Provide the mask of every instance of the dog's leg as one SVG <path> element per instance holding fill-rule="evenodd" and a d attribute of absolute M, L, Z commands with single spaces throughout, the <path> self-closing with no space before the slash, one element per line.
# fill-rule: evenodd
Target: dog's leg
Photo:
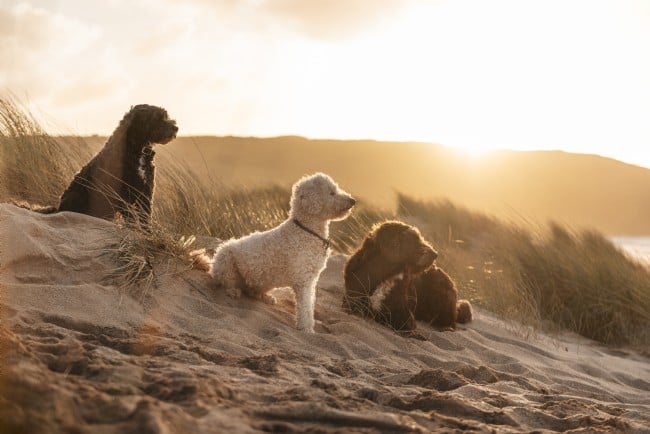
<path fill-rule="evenodd" d="M 415 307 L 416 300 L 415 291 L 411 282 L 410 276 L 406 276 L 404 279 L 395 281 L 391 290 L 387 295 L 382 305 L 388 309 L 388 322 L 391 327 L 397 331 L 404 332 L 414 331 L 416 328 L 416 321 L 413 311 Z"/>
<path fill-rule="evenodd" d="M 81 175 L 76 175 L 71 183 L 66 189 L 61 196 L 58 208 L 59 211 L 70 211 L 80 213 L 89 214 L 88 209 L 90 202 L 90 198 L 89 187 L 85 185 L 89 182 L 87 181 L 81 181 Z"/>
<path fill-rule="evenodd" d="M 261 296 L 261 300 L 267 304 L 272 305 L 278 304 L 277 303 L 277 299 L 272 295 L 267 293 L 263 293 Z"/>
<path fill-rule="evenodd" d="M 425 341 L 429 339 L 428 338 L 417 330 L 408 330 L 404 331 L 397 331 L 398 335 L 399 335 L 406 338 L 411 338 Z"/>
<path fill-rule="evenodd" d="M 303 284 L 293 285 L 296 301 L 296 319 L 297 329 L 309 333 L 314 333 L 314 326 L 315 324 L 314 315 L 316 292 L 316 280 Z"/>
<path fill-rule="evenodd" d="M 265 291 L 258 290 L 244 287 L 242 293 L 247 296 L 253 299 L 261 301 L 267 304 L 274 305 L 277 303 L 276 298 L 272 295 Z M 237 285 L 240 286 L 242 285 Z"/>
<path fill-rule="evenodd" d="M 240 298 L 242 294 L 242 291 L 239 287 L 239 277 L 234 258 L 229 250 L 223 249 L 216 253 L 211 264 L 210 265 L 209 274 L 217 283 L 221 287 L 225 289 L 227 295 L 233 298 Z"/>

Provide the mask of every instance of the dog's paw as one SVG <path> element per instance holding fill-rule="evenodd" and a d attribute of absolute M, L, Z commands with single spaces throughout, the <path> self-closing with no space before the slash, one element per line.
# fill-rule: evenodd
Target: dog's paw
<path fill-rule="evenodd" d="M 238 299 L 236 298 L 241 298 L 242 294 L 242 293 L 241 289 L 237 288 L 226 288 L 226 294 L 232 298 Z"/>
<path fill-rule="evenodd" d="M 267 304 L 272 305 L 273 305 L 277 304 L 277 300 L 273 295 L 267 294 L 263 294 L 260 296 L 260 300 Z"/>
<path fill-rule="evenodd" d="M 429 339 L 426 336 L 419 332 L 415 330 L 410 330 L 408 331 L 399 331 L 398 334 L 402 336 L 402 337 L 415 339 L 425 341 Z"/>
<path fill-rule="evenodd" d="M 333 333 L 333 332 L 329 325 L 321 321 L 317 320 L 316 319 L 315 325 L 315 329 L 318 328 L 318 333 L 334 334 Z M 332 323 L 337 323 L 337 320 Z"/>
<path fill-rule="evenodd" d="M 300 331 L 307 333 L 315 333 L 314 329 L 315 325 L 315 321 L 313 312 L 305 311 L 299 309 L 300 305 L 298 303 L 297 306 L 298 308 L 296 314 L 296 328 Z"/>

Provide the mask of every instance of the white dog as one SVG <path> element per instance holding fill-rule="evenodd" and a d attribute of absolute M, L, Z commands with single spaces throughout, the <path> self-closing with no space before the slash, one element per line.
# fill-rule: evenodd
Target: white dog
<path fill-rule="evenodd" d="M 273 229 L 263 232 L 256 232 L 239 239 L 232 239 L 219 246 L 213 258 L 209 273 L 230 296 L 238 298 L 243 294 L 274 304 L 275 300 L 268 292 L 274 288 L 292 287 L 296 300 L 296 320 L 298 330 L 314 333 L 315 287 L 320 274 L 325 267 L 330 252 L 329 223 L 333 220 L 341 220 L 347 217 L 355 203 L 354 199 L 340 188 L 328 175 L 317 173 L 302 178 L 292 186 L 289 218 Z"/>

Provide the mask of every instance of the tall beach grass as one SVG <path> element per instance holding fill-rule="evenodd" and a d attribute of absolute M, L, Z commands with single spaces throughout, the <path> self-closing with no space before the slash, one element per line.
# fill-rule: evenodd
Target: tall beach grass
<path fill-rule="evenodd" d="M 629 257 L 603 235 L 593 231 L 574 230 L 556 223 L 542 227 L 523 221 L 507 222 L 456 205 L 448 201 L 424 202 L 400 195 L 398 208 L 402 217 L 416 222 L 426 236 L 434 242 L 443 255 L 437 261 L 454 276 L 462 292 L 477 304 L 506 317 L 528 324 L 572 331 L 606 344 L 629 344 L 647 346 L 650 342 L 650 268 Z"/>
<path fill-rule="evenodd" d="M 10 98 L 0 98 L 0 193 L 5 200 L 9 197 L 18 200 L 27 200 L 39 204 L 55 204 L 73 175 L 92 154 L 92 150 L 82 138 L 69 138 L 65 139 L 55 138 L 47 134 L 30 112 Z"/>
<path fill-rule="evenodd" d="M 440 253 L 438 263 L 456 280 L 461 296 L 505 318 L 540 327 L 573 331 L 606 344 L 650 347 L 650 269 L 628 257 L 600 233 L 576 230 L 554 223 L 542 228 L 517 218 L 508 221 L 465 208 L 447 200 L 421 201 L 400 193 L 394 210 L 377 209 L 360 201 L 350 218 L 332 225 L 333 248 L 344 254 L 352 252 L 374 224 L 390 218 L 400 219 L 417 226 Z M 116 271 L 127 284 L 148 283 L 153 277 L 152 261 L 159 255 L 186 263 L 196 235 L 225 239 L 272 227 L 287 217 L 290 192 L 289 186 L 272 184 L 260 189 L 229 185 L 225 180 L 200 179 L 190 167 L 168 158 L 161 151 L 156 158 L 157 168 L 152 227 L 145 231 L 135 225 L 116 225 L 117 241 L 112 248 L 117 258 Z M 20 199 L 39 204 L 54 205 L 74 174 L 97 149 L 81 138 L 61 138 L 48 135 L 30 113 L 10 99 L 0 99 L 0 200 Z"/>

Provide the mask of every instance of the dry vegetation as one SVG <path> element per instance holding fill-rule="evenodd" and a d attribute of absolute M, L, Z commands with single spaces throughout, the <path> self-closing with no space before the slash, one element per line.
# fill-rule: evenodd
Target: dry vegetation
<path fill-rule="evenodd" d="M 333 224 L 332 233 L 335 248 L 344 253 L 350 253 L 374 223 L 389 218 L 399 218 L 416 225 L 441 253 L 438 263 L 456 279 L 462 297 L 508 318 L 527 324 L 571 330 L 607 344 L 650 346 L 650 269 L 628 258 L 603 236 L 595 232 L 577 232 L 554 223 L 547 228 L 536 228 L 531 224 L 509 222 L 460 207 L 450 202 L 424 202 L 399 194 L 396 211 L 386 211 L 360 203 L 350 219 Z M 120 260 L 116 272 L 122 275 L 124 282 L 153 279 L 150 262 L 160 255 L 185 261 L 193 245 L 194 235 L 227 238 L 274 226 L 287 216 L 289 189 L 273 185 L 259 189 L 235 187 L 196 175 L 193 169 L 159 154 L 153 226 L 147 230 L 132 226 L 116 225 L 120 241 L 112 250 Z M 44 205 L 54 205 L 72 176 L 87 161 L 94 148 L 81 138 L 60 139 L 48 136 L 30 114 L 10 100 L 0 100 L 0 200 L 21 199 Z"/>
<path fill-rule="evenodd" d="M 82 138 L 55 139 L 46 133 L 32 115 L 9 99 L 0 99 L 0 192 L 3 198 L 11 197 L 18 200 L 25 199 L 35 203 L 54 204 L 71 178 L 80 168 L 79 163 L 87 161 L 92 152 Z"/>
<path fill-rule="evenodd" d="M 414 221 L 443 254 L 438 261 L 458 282 L 461 293 L 477 304 L 508 318 L 524 323 L 558 329 L 566 329 L 607 344 L 635 344 L 647 347 L 650 340 L 650 268 L 631 259 L 601 234 L 591 231 L 575 231 L 555 223 L 542 228 L 529 224 L 507 222 L 465 209 L 448 202 L 433 203 L 416 201 L 401 195 L 399 201 L 400 214 Z"/>

